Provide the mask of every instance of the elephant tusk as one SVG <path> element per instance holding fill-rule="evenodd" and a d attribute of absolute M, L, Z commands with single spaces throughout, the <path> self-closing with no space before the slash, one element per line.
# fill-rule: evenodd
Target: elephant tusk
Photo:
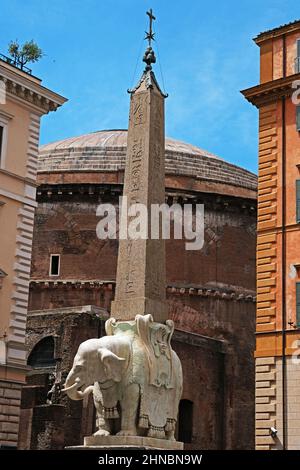
<path fill-rule="evenodd" d="M 73 384 L 71 386 L 63 388 L 61 391 L 64 392 L 68 392 L 66 391 L 72 390 L 77 387 L 78 387 L 78 384 L 80 380 L 78 377 Z"/>
<path fill-rule="evenodd" d="M 72 390 L 77 387 L 78 387 L 78 384 L 75 382 L 74 384 L 68 387 L 66 387 L 61 390 L 62 392 L 66 392 L 70 390 Z"/>

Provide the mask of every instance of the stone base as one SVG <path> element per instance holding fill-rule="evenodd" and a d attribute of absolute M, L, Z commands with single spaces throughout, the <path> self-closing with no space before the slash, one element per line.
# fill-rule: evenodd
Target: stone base
<path fill-rule="evenodd" d="M 89 436 L 84 438 L 84 446 L 77 446 L 67 447 L 67 449 L 78 450 L 108 449 L 122 449 L 126 448 L 137 449 L 145 449 L 152 450 L 150 449 L 171 450 L 183 450 L 183 444 L 182 442 L 138 436 L 108 436 Z"/>
<path fill-rule="evenodd" d="M 150 314 L 155 320 L 155 322 L 164 324 L 168 318 L 168 314 L 167 310 L 166 303 L 159 300 L 147 298 L 148 297 L 138 297 L 133 299 L 126 299 L 116 300 L 112 301 L 111 306 L 111 317 L 118 321 L 128 321 L 133 320 L 135 316 L 139 314 L 143 316 Z"/>

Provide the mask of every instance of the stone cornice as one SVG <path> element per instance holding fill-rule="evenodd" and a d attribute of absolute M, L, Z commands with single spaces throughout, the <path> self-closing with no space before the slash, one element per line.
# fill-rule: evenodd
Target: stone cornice
<path fill-rule="evenodd" d="M 32 179 L 27 177 L 23 177 L 14 173 L 9 171 L 2 168 L 1 170 L 0 168 L 0 173 L 1 173 L 7 176 L 18 180 L 31 185 L 32 186 L 38 187 L 38 183 L 36 183 L 36 181 Z"/>
<path fill-rule="evenodd" d="M 244 289 L 238 290 L 226 288 L 213 287 L 191 286 L 168 285 L 166 289 L 168 294 L 181 296 L 185 295 L 219 299 L 233 301 L 256 302 L 255 291 L 248 291 Z M 102 289 L 113 290 L 115 285 L 115 280 L 102 281 L 98 280 L 88 280 L 66 279 L 30 279 L 30 289 L 66 288 L 71 289 L 73 288 L 78 289 L 96 289 L 100 290 Z"/>
<path fill-rule="evenodd" d="M 300 31 L 300 20 L 297 20 L 290 23 L 286 24 L 280 26 L 267 31 L 261 33 L 256 37 L 253 39 L 256 44 L 259 45 L 263 42 L 269 39 L 271 39 L 282 36 L 286 34 L 290 34 L 297 31 Z"/>
<path fill-rule="evenodd" d="M 52 309 L 34 310 L 28 312 L 28 317 L 42 316 L 51 315 L 58 315 L 56 314 L 63 315 L 82 314 L 86 314 L 95 315 L 99 317 L 97 318 L 106 320 L 110 316 L 107 310 L 103 308 L 93 305 L 83 305 L 85 306 L 68 307 L 56 308 Z"/>
<path fill-rule="evenodd" d="M 106 199 L 109 193 L 111 203 L 117 203 L 119 198 L 123 192 L 123 185 L 115 183 L 101 183 L 97 184 L 81 183 L 66 183 L 48 184 L 43 183 L 38 186 L 37 193 L 37 203 L 52 201 L 60 204 L 67 200 L 74 201 L 74 197 L 80 196 L 81 201 L 101 201 Z M 244 213 L 248 213 L 254 216 L 256 213 L 256 199 L 249 197 L 242 197 L 238 195 L 231 195 L 221 194 L 217 195 L 213 191 L 209 192 L 192 190 L 188 191 L 187 189 L 177 187 L 176 189 L 171 187 L 166 187 L 165 194 L 165 201 L 169 206 L 176 203 L 183 204 L 205 204 L 207 208 L 218 211 L 224 211 L 228 212 L 237 211 Z"/>
<path fill-rule="evenodd" d="M 56 111 L 56 109 L 67 101 L 67 99 L 60 95 L 55 93 L 48 89 L 42 86 L 38 80 L 14 70 L 13 67 L 9 67 L 0 60 L 0 80 L 4 82 L 8 96 L 22 101 L 39 110 L 43 115 L 51 111 Z"/>
<path fill-rule="evenodd" d="M 282 78 L 258 85 L 241 91 L 241 92 L 247 100 L 258 108 L 263 105 L 271 103 L 278 100 L 283 97 L 290 97 L 295 90 L 292 86 L 294 81 L 300 80 L 300 72 L 289 76 L 285 78 Z"/>

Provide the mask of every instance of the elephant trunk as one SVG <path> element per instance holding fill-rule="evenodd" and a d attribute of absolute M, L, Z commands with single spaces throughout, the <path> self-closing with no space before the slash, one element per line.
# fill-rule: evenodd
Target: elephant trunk
<path fill-rule="evenodd" d="M 65 386 L 62 390 L 62 392 L 66 392 L 70 399 L 75 400 L 81 400 L 87 395 L 93 391 L 93 385 L 86 387 L 83 391 L 79 391 L 78 388 L 81 387 L 80 380 L 78 376 L 72 384 L 71 378 L 67 377 L 66 381 Z"/>
<path fill-rule="evenodd" d="M 84 391 L 77 391 L 78 395 L 79 396 L 80 396 L 82 400 L 84 397 L 88 395 L 93 391 L 94 387 L 93 385 L 86 387 Z"/>

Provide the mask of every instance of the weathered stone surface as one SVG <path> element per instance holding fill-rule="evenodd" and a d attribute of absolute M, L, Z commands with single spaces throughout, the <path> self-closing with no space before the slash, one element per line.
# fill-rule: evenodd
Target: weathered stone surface
<path fill-rule="evenodd" d="M 40 405 L 34 408 L 32 420 L 32 435 L 30 448 L 36 450 L 44 449 L 53 450 L 62 449 L 64 441 L 64 424 L 65 408 L 61 405 Z"/>
<path fill-rule="evenodd" d="M 154 204 L 162 205 L 165 201 L 164 122 L 164 98 L 154 83 L 151 87 L 146 86 L 146 76 L 139 87 L 131 96 L 128 137 L 123 196 L 127 198 L 127 207 L 139 203 L 144 205 L 148 212 L 148 233 L 151 233 L 151 211 Z M 118 256 L 115 300 L 112 302 L 111 311 L 112 316 L 118 320 L 133 320 L 136 315 L 152 315 L 155 321 L 164 323 L 167 319 L 166 294 L 165 241 L 161 239 L 153 239 L 150 235 L 149 239 L 120 239 Z M 124 230 L 125 224 L 121 222 L 120 230 Z M 126 214 L 126 226 L 130 221 Z"/>
<path fill-rule="evenodd" d="M 114 448 L 133 447 L 148 449 L 154 448 L 156 449 L 175 450 L 179 450 L 183 449 L 183 443 L 175 441 L 170 441 L 163 439 L 158 439 L 146 437 L 136 436 L 89 436 L 84 438 L 84 447 L 92 447 L 107 448 L 107 446 Z"/>

